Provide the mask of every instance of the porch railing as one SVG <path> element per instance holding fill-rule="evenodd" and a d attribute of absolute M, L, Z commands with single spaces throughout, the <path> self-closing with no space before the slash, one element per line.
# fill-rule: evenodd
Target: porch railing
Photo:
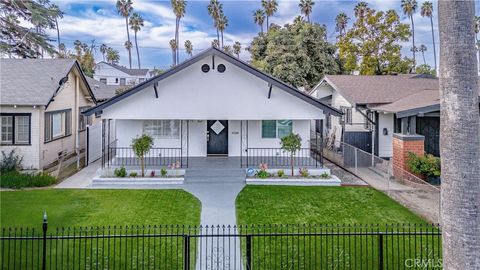
<path fill-rule="evenodd" d="M 253 166 L 257 166 L 261 163 L 266 163 L 270 167 L 290 167 L 292 163 L 291 153 L 280 148 L 246 148 L 246 153 L 245 162 L 242 162 L 242 166 L 248 167 Z M 321 159 L 321 152 L 315 150 L 311 148 L 302 148 L 295 153 L 293 160 L 294 166 L 299 167 L 317 167 L 322 166 Z"/>
<path fill-rule="evenodd" d="M 183 153 L 182 148 L 151 148 L 146 154 L 144 158 L 144 165 L 148 168 L 152 168 L 167 167 L 178 162 L 182 168 L 188 167 L 188 156 L 184 156 Z M 139 167 L 141 164 L 141 160 L 135 154 L 131 147 L 118 147 L 109 145 L 104 153 L 104 167 L 118 167 L 122 166 L 127 167 Z"/>

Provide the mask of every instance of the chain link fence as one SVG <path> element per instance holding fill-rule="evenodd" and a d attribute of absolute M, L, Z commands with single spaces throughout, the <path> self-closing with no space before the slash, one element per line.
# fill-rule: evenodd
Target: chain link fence
<path fill-rule="evenodd" d="M 440 223 L 440 188 L 432 185 L 413 174 L 403 169 L 393 165 L 393 160 L 386 160 L 348 144 L 338 141 L 325 143 L 323 150 L 323 156 L 327 159 L 357 176 L 376 189 L 382 191 L 390 197 L 431 222 Z M 394 170 L 396 175 L 402 175 L 402 179 L 394 177 Z"/>

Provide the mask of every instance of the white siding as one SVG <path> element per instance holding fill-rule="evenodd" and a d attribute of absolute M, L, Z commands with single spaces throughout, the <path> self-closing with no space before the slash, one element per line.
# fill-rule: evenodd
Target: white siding
<path fill-rule="evenodd" d="M 227 70 L 223 73 L 219 73 L 216 69 L 205 73 L 201 71 L 201 65 L 206 64 L 211 65 L 212 59 L 208 57 L 159 82 L 157 99 L 152 85 L 145 89 L 104 109 L 102 117 L 114 119 L 166 119 L 205 120 L 212 119 L 237 120 L 286 119 L 299 120 L 324 118 L 323 110 L 316 107 L 280 89 L 273 87 L 271 98 L 267 99 L 269 87 L 267 82 L 219 58 L 215 58 L 215 64 L 224 64 Z"/>
<path fill-rule="evenodd" d="M 31 132 L 31 145 L 27 145 L 23 146 L 19 145 L 2 145 L 0 150 L 8 154 L 11 150 L 15 149 L 15 153 L 23 157 L 22 165 L 26 169 L 40 169 L 40 156 L 39 151 L 40 148 L 38 139 L 40 135 L 40 111 L 39 107 L 33 108 L 33 106 L 18 106 L 15 108 L 12 106 L 0 106 L 0 113 L 31 113 L 31 124 L 30 128 Z"/>
<path fill-rule="evenodd" d="M 136 76 L 130 75 L 105 63 L 98 63 L 95 68 L 94 79 L 100 81 L 100 79 L 107 79 L 106 85 L 120 85 L 120 78 L 124 78 L 126 82 L 126 85 L 132 85 L 140 83 L 140 78 L 148 79 L 148 73 L 144 76 Z"/>
<path fill-rule="evenodd" d="M 379 115 L 379 121 L 378 126 L 379 124 L 378 132 L 379 130 L 378 139 L 379 145 L 378 147 L 379 153 L 378 153 L 380 157 L 385 157 L 389 158 L 392 157 L 393 153 L 393 142 L 392 142 L 394 127 L 394 115 L 390 113 L 386 114 L 380 112 Z M 383 135 L 383 129 L 386 128 L 388 133 L 387 135 Z"/>

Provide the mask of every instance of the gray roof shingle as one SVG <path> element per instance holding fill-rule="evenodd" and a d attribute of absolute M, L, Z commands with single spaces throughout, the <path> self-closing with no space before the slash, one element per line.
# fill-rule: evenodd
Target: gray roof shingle
<path fill-rule="evenodd" d="M 112 85 L 107 85 L 90 77 L 86 76 L 85 77 L 93 92 L 97 101 L 102 101 L 110 98 L 116 95 L 116 90 L 124 86 Z"/>
<path fill-rule="evenodd" d="M 149 70 L 150 69 L 130 69 L 123 66 L 118 65 L 105 62 L 102 61 L 102 62 L 115 68 L 123 72 L 132 76 L 145 76 L 148 74 Z"/>
<path fill-rule="evenodd" d="M 75 63 L 75 59 L 0 59 L 0 105 L 46 105 L 59 86 L 60 80 L 67 75 Z"/>

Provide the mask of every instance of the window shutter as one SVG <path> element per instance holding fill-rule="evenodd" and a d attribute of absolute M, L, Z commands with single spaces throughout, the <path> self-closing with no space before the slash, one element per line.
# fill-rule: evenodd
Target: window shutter
<path fill-rule="evenodd" d="M 65 136 L 70 135 L 71 135 L 72 119 L 71 110 L 69 110 L 65 112 Z"/>

